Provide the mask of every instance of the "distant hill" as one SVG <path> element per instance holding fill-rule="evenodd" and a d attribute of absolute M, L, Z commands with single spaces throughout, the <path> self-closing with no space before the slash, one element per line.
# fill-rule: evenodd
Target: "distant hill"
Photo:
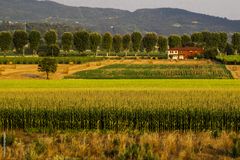
<path fill-rule="evenodd" d="M 123 33 L 135 31 L 147 32 L 151 31 L 167 35 L 170 34 L 177 34 L 190 33 L 198 31 L 218 31 L 233 32 L 240 31 L 240 21 L 217 17 L 186 11 L 187 10 L 169 8 L 149 9 L 142 9 L 132 12 L 123 10 L 113 9 L 92 8 L 84 7 L 76 7 L 66 6 L 55 2 L 49 1 L 25 0 L 0 0 L 0 20 L 22 21 L 35 22 L 62 22 L 71 24 L 76 23 L 86 28 L 94 31 L 103 32 Z"/>

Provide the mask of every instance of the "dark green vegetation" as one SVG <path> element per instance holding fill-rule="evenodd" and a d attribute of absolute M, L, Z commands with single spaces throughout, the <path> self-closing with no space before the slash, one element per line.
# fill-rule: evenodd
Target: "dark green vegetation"
<path fill-rule="evenodd" d="M 0 57 L 0 64 L 37 64 L 45 57 Z M 59 64 L 67 64 L 71 63 L 76 64 L 80 64 L 88 62 L 99 61 L 104 59 L 105 58 L 97 57 L 54 57 L 58 63 Z"/>
<path fill-rule="evenodd" d="M 138 30 L 142 32 L 151 31 L 164 34 L 166 35 L 174 33 L 176 34 L 189 33 L 206 30 L 206 28 L 210 31 L 220 31 L 233 32 L 240 31 L 240 22 L 217 17 L 209 16 L 201 14 L 189 12 L 184 10 L 164 8 L 160 9 L 143 9 L 132 12 L 122 10 L 114 9 L 86 8 L 88 7 L 74 7 L 66 6 L 49 1 L 23 0 L 0 0 L 0 19 L 4 19 L 8 16 L 7 20 L 28 21 L 56 22 L 66 22 L 71 25 L 77 21 L 81 26 L 91 30 L 101 32 L 101 33 L 110 31 L 114 33 L 123 33 L 132 32 Z M 65 25 L 58 29 L 60 30 L 65 30 Z M 114 31 L 109 27 L 114 25 Z"/>
<path fill-rule="evenodd" d="M 45 58 L 41 60 L 38 65 L 38 71 L 41 72 L 45 72 L 47 76 L 47 79 L 49 79 L 49 73 L 55 73 L 57 70 L 57 63 L 56 59 L 50 58 Z"/>
<path fill-rule="evenodd" d="M 147 87 L 149 85 L 143 85 L 138 89 L 133 90 L 119 86 L 114 89 L 100 89 L 92 88 L 91 90 L 73 89 L 35 89 L 17 89 L 1 90 L 0 95 L 0 128 L 15 129 L 23 129 L 27 130 L 35 128 L 41 131 L 62 130 L 96 130 L 94 129 L 121 131 L 130 130 L 153 131 L 173 131 L 177 130 L 182 131 L 200 131 L 213 130 L 240 131 L 240 121 L 239 96 L 240 92 L 238 88 L 233 89 L 229 88 L 222 89 L 217 89 L 213 87 L 209 89 L 202 87 L 198 89 L 182 89 L 178 87 L 171 89 L 168 87 L 161 88 L 155 86 L 155 90 Z M 201 83 L 206 84 L 202 80 Z"/>
<path fill-rule="evenodd" d="M 172 64 L 168 65 L 160 64 L 162 65 L 152 64 L 114 64 L 97 69 L 78 72 L 71 76 L 65 78 L 82 79 L 227 79 L 232 78 L 231 73 L 226 69 L 224 65 L 214 64 L 208 64 L 198 65 L 200 64 L 192 65 L 178 65 L 180 64 L 174 65 Z"/>

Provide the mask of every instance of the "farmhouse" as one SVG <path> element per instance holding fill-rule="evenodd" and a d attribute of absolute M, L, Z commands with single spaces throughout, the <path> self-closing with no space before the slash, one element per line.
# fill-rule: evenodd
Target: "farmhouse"
<path fill-rule="evenodd" d="M 204 49 L 203 48 L 193 47 L 184 47 L 180 48 L 172 48 L 168 49 L 168 59 L 187 59 L 195 56 L 199 54 L 203 54 L 204 53 Z"/>

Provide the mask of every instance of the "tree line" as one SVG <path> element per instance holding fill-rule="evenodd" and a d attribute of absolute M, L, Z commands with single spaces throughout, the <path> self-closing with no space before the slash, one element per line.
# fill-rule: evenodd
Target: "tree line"
<path fill-rule="evenodd" d="M 43 35 L 38 31 L 34 30 L 29 32 L 26 32 L 22 30 L 17 30 L 12 33 L 5 31 L 0 32 L 0 48 L 4 55 L 10 51 L 14 48 L 16 52 L 24 54 L 24 49 L 26 46 L 31 50 L 33 54 L 37 54 L 40 49 L 44 47 L 47 56 L 58 56 L 61 48 L 66 53 L 73 49 L 81 53 L 85 52 L 86 50 L 90 50 L 97 55 L 97 50 L 105 51 L 107 55 L 111 52 L 120 53 L 118 52 L 123 52 L 127 55 L 129 51 L 136 52 L 144 52 L 149 53 L 157 50 L 162 53 L 166 53 L 168 48 L 181 47 L 202 47 L 213 52 L 213 50 L 218 53 L 224 53 L 228 55 L 240 53 L 240 33 L 234 33 L 231 39 L 231 43 L 229 43 L 227 33 L 221 32 L 222 33 L 210 32 L 202 32 L 194 33 L 191 35 L 186 34 L 181 36 L 177 35 L 171 35 L 168 37 L 162 36 L 152 32 L 144 34 L 144 35 L 139 32 L 134 32 L 130 34 L 120 35 L 119 34 L 113 35 L 109 33 L 100 34 L 96 32 L 80 31 L 72 33 L 73 32 L 66 32 L 59 38 L 57 33 L 53 30 L 49 30 Z"/>

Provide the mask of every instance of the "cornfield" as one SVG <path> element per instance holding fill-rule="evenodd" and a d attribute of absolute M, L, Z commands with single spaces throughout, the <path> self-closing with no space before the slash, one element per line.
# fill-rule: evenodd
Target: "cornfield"
<path fill-rule="evenodd" d="M 153 90 L 149 89 L 138 90 L 124 89 L 120 90 L 112 89 L 73 89 L 17 89 L 1 90 L 0 95 L 0 128 L 9 130 L 16 129 L 27 129 L 36 128 L 46 130 L 110 130 L 118 131 L 135 130 L 156 132 L 161 131 L 172 131 L 176 130 L 183 131 L 200 131 L 213 130 L 240 131 L 240 103 L 239 99 L 240 91 L 238 88 L 234 89 L 166 89 Z"/>

